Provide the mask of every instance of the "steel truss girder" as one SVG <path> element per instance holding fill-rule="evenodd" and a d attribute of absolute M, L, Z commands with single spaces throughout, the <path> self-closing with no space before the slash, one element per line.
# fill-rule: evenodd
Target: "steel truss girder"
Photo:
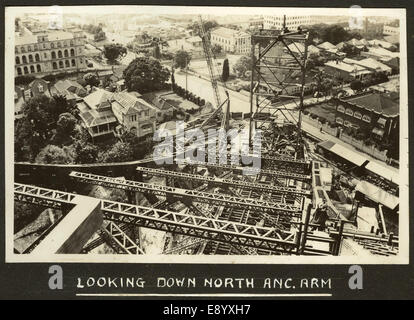
<path fill-rule="evenodd" d="M 51 208 L 61 209 L 64 205 L 75 205 L 72 201 L 76 195 L 58 191 L 50 189 L 46 189 L 24 184 L 14 183 L 14 200 L 19 201 L 31 203 Z"/>
<path fill-rule="evenodd" d="M 164 231 L 226 243 L 234 245 L 247 246 L 276 252 L 293 253 L 297 252 L 297 245 L 294 232 L 276 232 L 274 228 L 268 228 L 249 225 L 180 213 L 154 209 L 104 200 L 102 200 L 102 209 L 105 219 L 125 223 L 133 224 L 142 227 L 150 228 Z"/>
<path fill-rule="evenodd" d="M 291 254 L 297 252 L 297 243 L 294 232 L 276 232 L 275 228 L 260 227 L 256 226 L 191 215 L 135 205 L 105 200 L 101 200 L 101 209 L 104 219 L 120 223 L 132 224 L 137 226 L 149 228 L 226 243 Z M 31 190 L 30 197 L 37 198 L 42 197 L 47 198 L 48 196 L 35 191 L 34 189 L 39 189 L 39 191 L 46 191 L 52 201 L 66 203 L 64 197 L 54 197 L 55 190 L 47 189 L 29 185 L 15 184 L 14 188 L 16 192 L 27 187 Z M 58 191 L 61 195 L 71 199 L 77 195 Z"/>
<path fill-rule="evenodd" d="M 123 229 L 110 220 L 109 222 L 105 227 L 101 229 L 103 238 L 109 237 L 107 241 L 111 243 L 115 243 L 122 253 L 131 254 L 145 254 L 145 252 L 125 233 Z"/>
<path fill-rule="evenodd" d="M 179 200 L 193 197 L 194 201 L 216 205 L 226 205 L 243 208 L 248 208 L 259 211 L 263 211 L 272 214 L 286 214 L 294 216 L 300 216 L 302 208 L 286 203 L 276 203 L 255 199 L 236 197 L 223 194 L 218 194 L 193 190 L 156 185 L 149 184 L 140 182 L 85 173 L 72 171 L 70 174 L 71 177 L 85 183 L 90 183 L 98 185 L 126 190 L 151 193 L 155 195 L 164 197 L 171 196 Z"/>
<path fill-rule="evenodd" d="M 250 190 L 260 191 L 267 192 L 275 194 L 282 194 L 305 195 L 309 196 L 311 193 L 309 190 L 299 189 L 287 187 L 275 186 L 265 184 L 255 183 L 238 180 L 232 181 L 227 179 L 223 179 L 216 177 L 206 176 L 202 176 L 194 174 L 172 171 L 151 168 L 141 167 L 136 168 L 137 171 L 159 176 L 166 177 L 188 181 L 196 181 L 222 187 L 235 187 Z"/>

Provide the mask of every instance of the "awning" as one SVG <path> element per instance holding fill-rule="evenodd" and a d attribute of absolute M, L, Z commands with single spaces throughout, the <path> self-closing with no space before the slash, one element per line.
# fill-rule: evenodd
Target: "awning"
<path fill-rule="evenodd" d="M 365 168 L 375 174 L 389 181 L 393 182 L 398 185 L 400 184 L 399 170 L 397 169 L 393 170 L 384 165 L 381 165 L 375 162 L 371 161 L 366 165 L 366 167 Z"/>
<path fill-rule="evenodd" d="M 391 210 L 395 209 L 398 204 L 399 204 L 399 198 L 396 197 L 374 185 L 366 181 L 361 181 L 357 184 L 356 189 L 356 191 L 358 191 L 365 195 L 367 198 L 375 202 L 383 205 L 391 209 Z"/>
<path fill-rule="evenodd" d="M 330 151 L 347 160 L 353 163 L 358 166 L 360 166 L 366 162 L 367 160 L 366 158 L 353 151 L 352 150 L 345 147 L 336 143 L 330 149 Z"/>

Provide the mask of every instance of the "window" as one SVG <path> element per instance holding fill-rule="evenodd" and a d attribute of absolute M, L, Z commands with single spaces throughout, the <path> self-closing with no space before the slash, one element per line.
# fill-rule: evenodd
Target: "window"
<path fill-rule="evenodd" d="M 69 56 L 68 51 L 66 48 L 64 51 L 64 57 L 68 57 Z"/>
<path fill-rule="evenodd" d="M 344 126 L 346 127 L 350 127 L 353 125 L 348 121 L 344 121 Z"/>
<path fill-rule="evenodd" d="M 39 62 L 40 61 L 40 57 L 38 53 L 37 54 L 36 52 L 35 57 L 36 62 Z"/>
<path fill-rule="evenodd" d="M 25 65 L 24 70 L 24 74 L 28 74 L 28 69 Z"/>
<path fill-rule="evenodd" d="M 72 59 L 71 62 L 72 62 L 72 66 L 76 66 L 76 63 L 74 59 Z"/>
<path fill-rule="evenodd" d="M 20 64 L 20 58 L 18 57 L 16 57 L 16 64 Z"/>
<path fill-rule="evenodd" d="M 70 67 L 70 63 L 69 60 L 66 60 L 65 62 L 65 66 L 68 67 Z"/>
<path fill-rule="evenodd" d="M 42 85 L 40 83 L 38 86 L 38 91 L 42 93 L 43 91 L 44 93 L 44 89 Z"/>
<path fill-rule="evenodd" d="M 70 51 L 70 55 L 73 56 L 75 55 L 75 53 L 74 49 L 71 49 Z"/>
<path fill-rule="evenodd" d="M 337 111 L 343 113 L 345 112 L 345 108 L 341 105 L 337 107 Z"/>
<path fill-rule="evenodd" d="M 341 124 L 343 124 L 343 119 L 339 117 L 336 118 L 336 123 Z"/>
<path fill-rule="evenodd" d="M 58 58 L 62 58 L 63 54 L 62 56 L 62 51 L 59 50 L 58 53 Z"/>
<path fill-rule="evenodd" d="M 52 57 L 52 59 L 56 59 L 56 54 L 53 50 L 51 55 Z"/>
<path fill-rule="evenodd" d="M 362 114 L 360 112 L 356 111 L 355 113 L 354 111 L 354 117 L 357 119 L 361 119 L 362 118 Z"/>
<path fill-rule="evenodd" d="M 52 66 L 53 64 L 53 69 L 56 70 L 57 68 L 57 64 L 58 63 L 54 62 L 53 62 Z"/>
<path fill-rule="evenodd" d="M 29 58 L 29 62 L 32 63 L 33 61 L 33 56 L 31 54 L 27 57 Z"/>
<path fill-rule="evenodd" d="M 353 110 L 349 108 L 346 109 L 346 114 L 350 116 L 353 116 Z"/>
<path fill-rule="evenodd" d="M 362 117 L 363 122 L 364 121 L 370 123 L 371 122 L 371 118 L 369 116 L 365 115 Z"/>
<path fill-rule="evenodd" d="M 47 57 L 47 53 L 45 51 L 44 56 L 45 60 Z"/>
<path fill-rule="evenodd" d="M 17 47 L 15 47 L 15 53 L 19 53 L 19 48 Z"/>
<path fill-rule="evenodd" d="M 35 69 L 33 65 L 31 66 L 30 67 L 30 71 L 31 73 L 35 73 Z"/>
<path fill-rule="evenodd" d="M 51 48 L 55 48 L 55 47 L 54 43 L 51 43 Z"/>
<path fill-rule="evenodd" d="M 37 65 L 37 72 L 41 72 L 41 66 L 39 65 Z"/>
<path fill-rule="evenodd" d="M 64 68 L 64 66 L 63 61 L 59 61 L 59 68 Z"/>
<path fill-rule="evenodd" d="M 22 71 L 20 67 L 18 67 L 17 70 L 18 75 L 22 75 Z"/>

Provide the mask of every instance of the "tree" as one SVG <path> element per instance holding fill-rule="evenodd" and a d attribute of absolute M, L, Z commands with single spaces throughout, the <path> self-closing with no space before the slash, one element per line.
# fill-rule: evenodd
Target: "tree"
<path fill-rule="evenodd" d="M 227 58 L 226 58 L 223 63 L 222 78 L 223 81 L 226 82 L 228 80 L 230 72 L 229 69 L 229 62 Z"/>
<path fill-rule="evenodd" d="M 120 44 L 110 44 L 104 46 L 104 55 L 108 60 L 113 62 L 121 56 L 123 56 L 127 54 L 127 49 L 123 46 Z"/>
<path fill-rule="evenodd" d="M 102 41 L 106 39 L 106 35 L 105 32 L 101 31 L 100 31 L 94 34 L 94 41 Z"/>
<path fill-rule="evenodd" d="M 85 80 L 86 85 L 90 85 L 91 87 L 95 87 L 99 86 L 100 82 L 98 78 L 95 74 L 91 73 L 87 73 L 83 78 L 84 82 Z"/>
<path fill-rule="evenodd" d="M 244 78 L 246 74 L 247 71 L 251 71 L 251 67 L 252 63 L 251 58 L 248 56 L 241 56 L 238 61 L 234 64 L 233 68 L 234 72 L 238 75 L 238 77 Z"/>
<path fill-rule="evenodd" d="M 203 21 L 203 26 L 206 33 L 207 33 L 212 29 L 218 26 L 218 23 L 214 20 L 209 20 L 207 21 Z M 188 27 L 194 34 L 201 35 L 200 28 L 200 22 L 198 21 L 196 21 L 191 24 Z"/>
<path fill-rule="evenodd" d="M 78 140 L 76 140 L 73 146 L 75 151 L 75 162 L 81 164 L 96 163 L 98 157 L 99 151 L 98 147 L 90 143 Z"/>
<path fill-rule="evenodd" d="M 129 161 L 133 160 L 133 151 L 129 143 L 122 142 L 118 141 L 120 142 L 115 143 L 112 147 L 101 156 L 102 157 L 101 161 L 104 162 L 122 162 Z"/>
<path fill-rule="evenodd" d="M 71 163 L 73 162 L 73 158 L 68 149 L 66 148 L 61 148 L 55 145 L 48 145 L 40 151 L 35 160 L 36 163 L 55 164 L 62 164 Z"/>
<path fill-rule="evenodd" d="M 219 55 L 222 51 L 222 47 L 220 45 L 216 44 L 212 45 L 211 49 L 213 54 L 215 55 Z"/>
<path fill-rule="evenodd" d="M 354 92 L 358 92 L 362 90 L 363 86 L 362 82 L 359 80 L 354 80 L 350 83 L 350 87 Z"/>
<path fill-rule="evenodd" d="M 177 51 L 174 57 L 174 67 L 176 68 L 178 67 L 182 69 L 185 69 L 188 65 L 190 63 L 191 57 L 190 53 L 184 50 L 180 50 L 178 51 Z"/>
<path fill-rule="evenodd" d="M 77 121 L 75 117 L 72 114 L 68 113 L 61 113 L 59 117 L 56 127 L 57 134 L 64 136 L 70 136 L 73 134 Z"/>
<path fill-rule="evenodd" d="M 137 91 L 141 93 L 146 93 L 162 89 L 169 78 L 170 74 L 169 70 L 161 65 L 159 61 L 151 57 L 139 57 L 134 59 L 123 72 L 126 86 L 129 91 Z"/>

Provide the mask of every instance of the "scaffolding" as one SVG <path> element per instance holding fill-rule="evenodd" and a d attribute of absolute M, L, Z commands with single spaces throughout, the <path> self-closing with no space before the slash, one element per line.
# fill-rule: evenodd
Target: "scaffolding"
<path fill-rule="evenodd" d="M 261 129 L 262 154 L 287 156 L 299 159 L 304 159 L 304 149 L 301 134 L 301 114 L 303 107 L 304 90 L 305 86 L 308 33 L 299 28 L 295 31 L 291 31 L 284 27 L 281 31 L 262 29 L 251 37 L 251 62 L 250 113 L 249 143 L 252 147 L 256 130 Z"/>

